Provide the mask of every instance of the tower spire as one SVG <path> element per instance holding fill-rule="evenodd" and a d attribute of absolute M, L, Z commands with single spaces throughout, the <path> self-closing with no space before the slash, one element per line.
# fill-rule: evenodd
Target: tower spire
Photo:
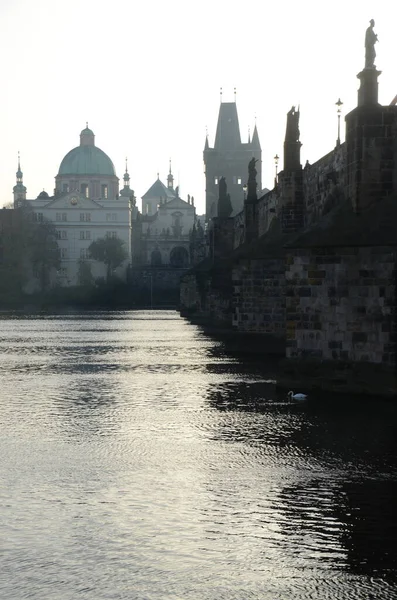
<path fill-rule="evenodd" d="M 167 185 L 168 189 L 173 190 L 174 180 L 172 173 L 171 166 L 171 157 L 169 160 L 169 173 L 167 177 Z"/>
<path fill-rule="evenodd" d="M 25 199 L 26 201 L 26 194 L 27 190 L 23 183 L 23 173 L 21 169 L 20 162 L 20 153 L 18 150 L 18 168 L 16 174 L 16 184 L 13 189 L 14 201 L 14 208 L 18 208 Z"/>

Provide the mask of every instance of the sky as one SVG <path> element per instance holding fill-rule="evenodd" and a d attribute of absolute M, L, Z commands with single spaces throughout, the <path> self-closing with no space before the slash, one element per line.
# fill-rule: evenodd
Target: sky
<path fill-rule="evenodd" d="M 390 0 L 336 0 L 328 3 L 310 0 L 269 2 L 261 1 L 202 0 L 196 3 L 183 0 L 101 0 L 0 0 L 1 137 L 0 152 L 0 206 L 11 203 L 19 150 L 28 198 L 34 198 L 44 189 L 52 195 L 55 175 L 65 154 L 79 144 L 79 134 L 87 122 L 96 135 L 96 144 L 110 156 L 121 180 L 127 156 L 132 187 L 141 207 L 140 199 L 158 176 L 165 182 L 170 158 L 175 181 L 180 187 L 180 197 L 194 196 L 198 214 L 204 213 L 205 191 L 203 153 L 206 131 L 213 146 L 222 87 L 224 101 L 233 101 L 235 88 L 242 140 L 246 141 L 256 122 L 262 147 L 262 186 L 271 188 L 275 172 L 274 155 L 282 157 L 287 111 L 294 105 L 300 105 L 301 159 L 312 163 L 335 147 L 337 135 L 336 100 L 342 99 L 341 136 L 344 140 L 344 115 L 357 105 L 358 72 L 364 67 L 364 37 L 371 18 L 375 19 L 375 30 L 379 38 L 375 63 L 382 73 L 379 79 L 379 102 L 389 105 L 397 93 L 395 26 Z"/>

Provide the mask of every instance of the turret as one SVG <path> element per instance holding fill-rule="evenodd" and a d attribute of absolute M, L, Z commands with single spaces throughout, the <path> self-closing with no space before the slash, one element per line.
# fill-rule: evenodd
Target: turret
<path fill-rule="evenodd" d="M 171 169 L 171 160 L 170 158 L 169 165 L 169 173 L 167 177 L 167 185 L 168 189 L 173 190 L 174 180 Z"/>
<path fill-rule="evenodd" d="M 26 187 L 23 184 L 23 172 L 21 171 L 20 160 L 20 156 L 18 151 L 18 169 L 16 173 L 16 184 L 13 189 L 14 203 L 14 208 L 20 207 L 26 199 L 26 195 L 27 191 Z"/>

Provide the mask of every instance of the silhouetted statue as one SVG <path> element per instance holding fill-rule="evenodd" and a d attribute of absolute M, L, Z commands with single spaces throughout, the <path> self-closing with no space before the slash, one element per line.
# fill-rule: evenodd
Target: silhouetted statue
<path fill-rule="evenodd" d="M 376 56 L 375 47 L 375 43 L 379 40 L 373 29 L 375 25 L 375 22 L 372 18 L 370 21 L 370 26 L 367 28 L 365 38 L 365 68 L 375 68 L 374 61 Z"/>
<path fill-rule="evenodd" d="M 217 213 L 218 217 L 223 218 L 228 218 L 232 214 L 233 210 L 232 204 L 230 198 L 230 194 L 227 193 L 227 186 L 225 177 L 221 177 L 219 181 L 219 197 L 218 202 Z"/>
<path fill-rule="evenodd" d="M 290 110 L 287 114 L 287 122 L 285 142 L 299 142 L 300 133 L 299 128 L 299 118 L 300 114 L 299 111 L 300 110 L 296 111 L 293 105 Z"/>
<path fill-rule="evenodd" d="M 257 187 L 256 177 L 257 173 L 256 167 L 256 163 L 258 160 L 253 157 L 250 161 L 248 165 L 248 181 L 247 185 L 248 189 L 247 199 L 256 199 Z"/>

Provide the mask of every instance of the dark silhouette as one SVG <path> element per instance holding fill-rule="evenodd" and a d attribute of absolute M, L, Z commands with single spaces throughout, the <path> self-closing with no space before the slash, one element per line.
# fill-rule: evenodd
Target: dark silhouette
<path fill-rule="evenodd" d="M 375 48 L 375 44 L 378 40 L 377 34 L 373 30 L 375 22 L 372 18 L 370 21 L 370 26 L 367 28 L 365 38 L 365 68 L 375 68 L 374 62 L 376 55 Z"/>
<path fill-rule="evenodd" d="M 248 185 L 247 183 L 248 189 L 248 194 L 247 199 L 256 198 L 257 182 L 256 180 L 257 172 L 255 164 L 259 161 L 253 157 L 250 161 L 248 165 Z"/>
<path fill-rule="evenodd" d="M 230 217 L 233 211 L 232 202 L 231 204 L 230 194 L 227 193 L 227 186 L 225 177 L 221 177 L 219 181 L 219 190 L 218 209 L 217 214 L 218 212 L 218 217 L 222 218 L 226 218 Z"/>

